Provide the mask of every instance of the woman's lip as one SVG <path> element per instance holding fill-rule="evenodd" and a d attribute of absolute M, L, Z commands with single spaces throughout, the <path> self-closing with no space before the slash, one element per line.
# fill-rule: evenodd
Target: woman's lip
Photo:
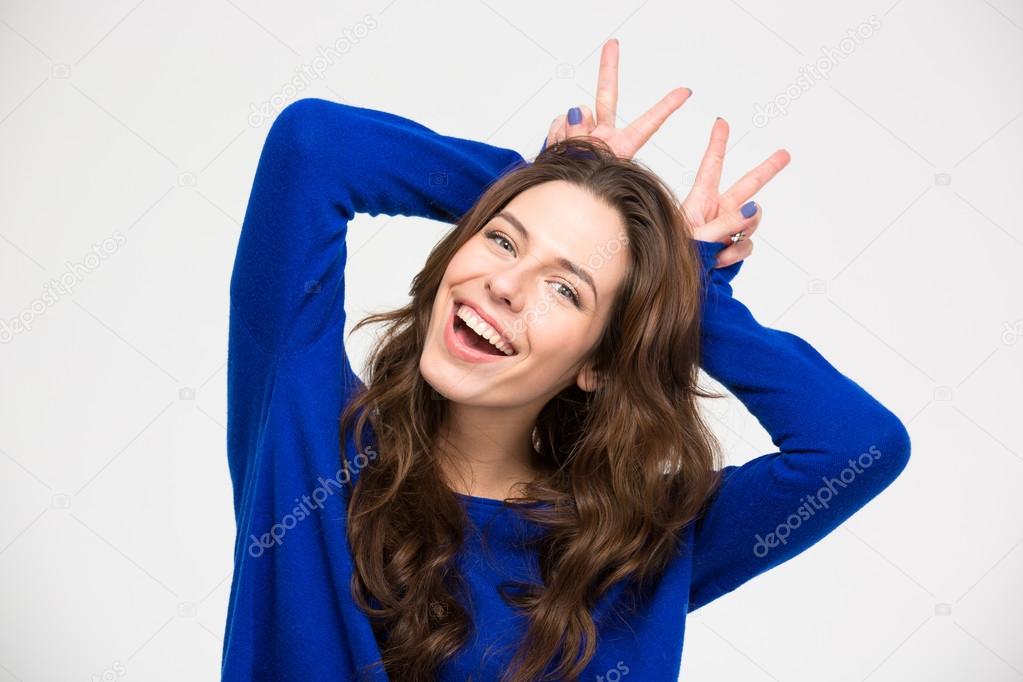
<path fill-rule="evenodd" d="M 457 309 L 461 304 L 455 300 L 453 304 L 445 325 L 444 336 L 444 342 L 450 354 L 457 358 L 467 362 L 476 363 L 500 361 L 512 357 L 504 354 L 489 354 L 465 345 L 458 337 L 454 330 L 454 326 Z"/>

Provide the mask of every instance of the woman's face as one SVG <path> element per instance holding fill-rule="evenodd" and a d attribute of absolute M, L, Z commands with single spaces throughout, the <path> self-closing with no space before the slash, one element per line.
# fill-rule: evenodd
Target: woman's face
<path fill-rule="evenodd" d="M 594 378 L 581 361 L 588 357 L 603 332 L 614 297 L 627 271 L 629 259 L 625 226 L 618 212 L 576 185 L 563 181 L 549 181 L 521 192 L 459 249 L 447 267 L 433 305 L 429 329 L 419 367 L 426 381 L 439 393 L 453 402 L 483 406 L 541 405 L 573 382 L 585 390 L 594 389 Z M 455 312 L 464 311 L 459 302 L 483 314 L 503 336 L 506 350 L 513 349 L 511 356 L 484 341 L 483 350 L 473 349 L 480 341 Z M 487 333 L 476 318 L 469 323 Z"/>

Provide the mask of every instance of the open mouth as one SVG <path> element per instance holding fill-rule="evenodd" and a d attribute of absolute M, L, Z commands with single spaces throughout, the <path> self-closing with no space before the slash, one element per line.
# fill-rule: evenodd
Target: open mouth
<path fill-rule="evenodd" d="M 454 322 L 454 332 L 464 345 L 488 355 L 505 355 L 486 339 L 478 333 L 462 319 L 455 315 Z"/>
<path fill-rule="evenodd" d="M 504 338 L 468 305 L 456 299 L 452 304 L 449 314 L 448 326 L 445 331 L 445 339 L 450 352 L 465 361 L 472 362 L 490 362 L 519 355 L 518 349 Z"/>

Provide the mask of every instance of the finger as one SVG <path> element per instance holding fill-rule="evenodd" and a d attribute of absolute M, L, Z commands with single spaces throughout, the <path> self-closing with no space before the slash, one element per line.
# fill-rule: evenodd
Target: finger
<path fill-rule="evenodd" d="M 557 116 L 552 121 L 549 127 L 548 132 L 545 137 L 544 148 L 550 146 L 553 142 L 555 130 L 555 125 L 557 121 Z"/>
<path fill-rule="evenodd" d="M 729 126 L 725 119 L 718 117 L 713 125 L 708 145 L 697 172 L 693 187 L 712 193 L 717 193 L 720 181 L 729 133 Z"/>
<path fill-rule="evenodd" d="M 563 114 L 558 117 L 555 131 L 554 142 L 561 142 L 567 138 L 567 116 Z"/>
<path fill-rule="evenodd" d="M 737 205 L 748 200 L 779 172 L 787 166 L 791 159 L 790 153 L 783 149 L 778 149 L 770 157 L 755 168 L 747 173 L 722 195 L 722 202 L 728 205 Z"/>
<path fill-rule="evenodd" d="M 585 105 L 580 105 L 579 107 L 582 113 L 582 123 L 580 124 L 583 130 L 588 134 L 592 132 L 596 126 L 595 118 L 592 110 Z"/>
<path fill-rule="evenodd" d="M 746 258 L 753 252 L 753 241 L 749 239 L 745 239 L 739 242 L 719 251 L 716 257 L 716 261 L 715 268 L 719 268 L 726 267 Z"/>
<path fill-rule="evenodd" d="M 564 139 L 565 115 L 560 115 L 553 120 L 549 128 L 547 139 L 547 146 L 552 145 L 560 139 Z"/>
<path fill-rule="evenodd" d="M 547 145 L 550 146 L 554 141 L 556 132 L 558 127 L 559 117 L 555 117 L 550 124 L 546 139 L 547 139 Z"/>
<path fill-rule="evenodd" d="M 601 55 L 598 78 L 595 108 L 596 112 L 596 125 L 606 125 L 614 129 L 616 123 L 616 113 L 618 94 L 618 78 L 619 44 L 617 39 L 611 39 L 604 43 Z"/>
<path fill-rule="evenodd" d="M 695 233 L 695 228 L 700 227 L 705 223 L 705 219 L 701 211 L 695 208 L 693 203 L 689 200 L 692 195 L 689 195 L 685 201 L 683 201 L 680 207 L 684 215 L 686 222 L 690 228 L 691 232 Z"/>
<path fill-rule="evenodd" d="M 732 244 L 731 236 L 741 231 L 745 234 L 744 239 L 748 239 L 756 232 L 763 215 L 763 207 L 752 201 L 740 208 L 723 212 L 714 220 L 699 228 L 700 240 Z M 742 209 L 746 209 L 744 214 Z"/>
<path fill-rule="evenodd" d="M 668 117 L 685 103 L 692 93 L 690 88 L 681 87 L 673 90 L 628 126 L 625 133 L 634 151 L 642 147 L 661 126 Z"/>

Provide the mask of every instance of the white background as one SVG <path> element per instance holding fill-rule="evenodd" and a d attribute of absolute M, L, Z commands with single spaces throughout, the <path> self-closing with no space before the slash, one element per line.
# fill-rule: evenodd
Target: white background
<path fill-rule="evenodd" d="M 684 197 L 716 115 L 732 124 L 726 185 L 781 146 L 791 151 L 793 163 L 757 197 L 766 214 L 734 290 L 763 324 L 797 333 L 904 419 L 914 444 L 910 466 L 891 487 L 815 547 L 690 616 L 682 668 L 685 680 L 1023 680 L 1023 439 L 1019 393 L 1023 380 L 1022 276 L 1023 6 L 1016 0 L 926 2 L 922 0 L 680 3 L 661 0 L 568 4 L 545 2 L 318 2 L 126 0 L 86 3 L 53 0 L 0 4 L 0 496 L 0 680 L 217 680 L 235 532 L 225 449 L 225 371 L 229 276 L 252 177 L 272 115 L 294 98 L 313 96 L 396 112 L 444 132 L 536 154 L 553 117 L 581 102 L 592 107 L 600 45 L 608 36 L 621 38 L 621 124 L 628 123 L 674 86 L 689 86 L 695 94 L 638 155 Z M 365 312 L 400 305 L 429 248 L 448 226 L 419 219 L 360 216 L 351 226 L 348 283 L 349 328 Z M 775 448 L 737 400 L 707 406 L 732 464 Z M 797 86 L 801 71 L 831 50 L 831 77 Z M 754 112 L 789 91 L 787 113 L 755 122 Z M 359 368 L 371 335 L 361 331 L 348 345 Z M 74 288 L 45 301 L 47 282 L 70 276 Z M 878 28 L 858 44 L 842 40 L 873 17 Z M 306 74 L 301 93 L 285 88 L 297 73 Z M 20 316 L 32 328 L 3 333 Z"/>

